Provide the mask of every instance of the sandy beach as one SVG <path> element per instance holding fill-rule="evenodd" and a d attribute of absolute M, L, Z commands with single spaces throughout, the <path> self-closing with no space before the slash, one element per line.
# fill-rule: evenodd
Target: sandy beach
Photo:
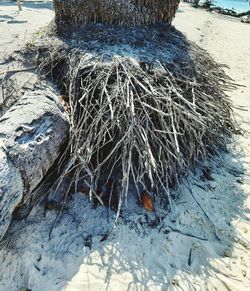
<path fill-rule="evenodd" d="M 53 10 L 53 6 L 51 1 L 27 1 L 23 6 L 22 11 L 19 11 L 17 5 L 12 2 L 5 2 L 0 3 L 0 33 L 1 37 L 0 42 L 0 58 L 2 58 L 6 53 L 10 53 L 26 43 L 30 39 L 31 35 L 50 22 L 54 15 Z"/>
<path fill-rule="evenodd" d="M 149 221 L 154 223 L 155 217 L 138 206 L 131 197 L 125 210 L 126 219 L 121 219 L 116 229 L 106 240 L 103 236 L 110 228 L 115 215 L 102 207 L 92 209 L 89 200 L 78 192 L 70 202 L 55 228 L 50 239 L 48 238 L 51 225 L 56 215 L 52 210 L 44 215 L 44 207 L 37 205 L 26 221 L 14 221 L 0 247 L 0 291 L 14 291 L 28 288 L 34 291 L 48 290 L 53 291 L 65 290 L 69 291 L 90 290 L 202 290 L 249 290 L 250 282 L 250 115 L 250 25 L 241 23 L 236 19 L 192 8 L 187 4 L 181 3 L 173 25 L 191 40 L 209 52 L 217 62 L 227 65 L 226 71 L 236 83 L 241 85 L 237 90 L 229 93 L 235 107 L 235 117 L 245 134 L 236 136 L 227 153 L 206 162 L 212 172 L 213 181 L 201 181 L 201 169 L 185 178 L 180 188 L 176 192 L 177 199 L 172 214 L 159 207 L 158 213 L 164 218 L 160 224 L 147 227 Z M 16 6 L 12 4 L 0 4 L 0 12 L 2 22 L 0 22 L 0 58 L 18 48 L 41 27 L 48 24 L 53 17 L 53 10 L 44 2 L 38 9 L 35 4 L 25 5 L 18 15 Z"/>

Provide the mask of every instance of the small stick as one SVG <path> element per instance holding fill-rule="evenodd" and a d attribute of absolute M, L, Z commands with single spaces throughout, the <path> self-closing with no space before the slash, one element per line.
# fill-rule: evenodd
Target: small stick
<path fill-rule="evenodd" d="M 214 229 L 214 234 L 218 241 L 222 241 L 221 240 L 217 234 L 216 229 L 216 227 L 210 218 L 201 205 L 194 196 L 193 192 L 190 185 L 189 181 L 186 177 L 186 180 L 188 184 L 187 190 L 188 189 L 190 194 L 197 204 L 202 211 L 209 222 L 210 222 Z"/>
<path fill-rule="evenodd" d="M 0 75 L 7 73 L 15 73 L 27 71 L 37 68 L 36 66 L 31 66 L 33 67 L 25 68 L 10 70 L 2 71 L 1 70 Z"/>
<path fill-rule="evenodd" d="M 208 239 L 206 238 L 199 237 L 192 234 L 186 233 L 183 232 L 168 225 L 167 227 L 171 229 L 172 231 L 180 234 L 186 236 L 190 237 L 204 241 L 208 241 Z"/>
<path fill-rule="evenodd" d="M 191 266 L 192 253 L 192 249 L 191 247 L 189 254 L 188 265 Z"/>

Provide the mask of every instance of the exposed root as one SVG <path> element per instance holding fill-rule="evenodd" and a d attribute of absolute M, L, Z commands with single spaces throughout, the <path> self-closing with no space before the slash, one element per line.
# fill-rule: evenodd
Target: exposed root
<path fill-rule="evenodd" d="M 77 184 L 84 181 L 90 188 L 90 196 L 98 196 L 102 186 L 111 179 L 117 181 L 120 186 L 119 195 L 119 209 L 128 192 L 129 182 L 133 181 L 139 194 L 143 190 L 153 190 L 166 196 L 171 204 L 169 186 L 178 186 L 180 177 L 201 161 L 225 148 L 235 126 L 232 114 L 232 104 L 224 92 L 235 88 L 223 70 L 206 52 L 195 45 L 186 41 L 183 35 L 168 26 L 157 26 L 137 29 L 137 37 L 133 38 L 133 31 L 128 30 L 118 37 L 111 27 L 97 26 L 98 34 L 90 40 L 87 35 L 94 32 L 86 29 L 73 36 L 74 40 L 62 39 L 52 36 L 48 39 L 38 40 L 33 49 L 40 52 L 36 57 L 36 61 L 42 70 L 56 82 L 68 100 L 70 115 L 70 141 L 68 147 L 69 155 L 65 154 L 61 159 L 67 162 L 62 176 L 71 173 L 73 182 Z M 124 51 L 121 43 L 127 32 L 129 38 L 129 58 Z M 106 32 L 106 43 L 102 37 Z M 110 39 L 116 39 L 115 43 L 110 43 Z M 95 42 L 95 51 L 91 48 Z M 106 55 L 102 50 L 106 46 Z"/>

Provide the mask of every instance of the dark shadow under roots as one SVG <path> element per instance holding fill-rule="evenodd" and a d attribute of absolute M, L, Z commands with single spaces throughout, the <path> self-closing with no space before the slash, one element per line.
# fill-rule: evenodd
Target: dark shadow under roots
<path fill-rule="evenodd" d="M 154 191 L 159 194 L 168 195 L 170 186 L 178 186 L 180 177 L 199 162 L 225 148 L 235 127 L 232 115 L 232 106 L 224 90 L 232 90 L 235 86 L 224 72 L 222 66 L 218 65 L 205 51 L 187 40 L 182 34 L 169 25 L 156 25 L 137 28 L 130 28 L 99 24 L 89 24 L 74 32 L 59 36 L 52 32 L 36 40 L 30 48 L 37 54 L 34 60 L 45 74 L 57 84 L 68 104 L 71 128 L 68 149 L 70 156 L 65 155 L 63 176 L 71 172 L 72 183 L 85 183 L 90 189 L 90 195 L 96 195 L 100 188 L 112 178 L 119 187 L 120 206 L 127 194 L 129 182 L 133 182 L 139 194 L 143 190 Z M 172 198 L 168 197 L 170 204 Z"/>

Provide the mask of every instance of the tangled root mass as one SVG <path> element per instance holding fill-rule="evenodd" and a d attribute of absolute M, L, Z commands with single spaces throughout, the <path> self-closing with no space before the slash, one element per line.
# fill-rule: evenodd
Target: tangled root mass
<path fill-rule="evenodd" d="M 129 181 L 133 181 L 138 192 L 142 190 L 153 190 L 169 197 L 168 187 L 178 185 L 180 177 L 189 169 L 194 167 L 198 162 L 225 148 L 234 128 L 231 103 L 224 91 L 235 88 L 221 67 L 202 49 L 186 40 L 182 34 L 168 25 L 158 25 L 135 28 L 116 27 L 102 24 L 90 24 L 85 26 L 71 37 L 65 35 L 60 38 L 52 34 L 36 41 L 33 49 L 39 51 L 36 60 L 42 70 L 56 82 L 66 97 L 69 106 L 71 127 L 68 148 L 69 155 L 63 155 L 66 162 L 64 174 L 71 172 L 73 182 L 83 181 L 90 187 L 92 196 L 111 178 L 119 182 L 120 204 L 128 192 Z"/>

